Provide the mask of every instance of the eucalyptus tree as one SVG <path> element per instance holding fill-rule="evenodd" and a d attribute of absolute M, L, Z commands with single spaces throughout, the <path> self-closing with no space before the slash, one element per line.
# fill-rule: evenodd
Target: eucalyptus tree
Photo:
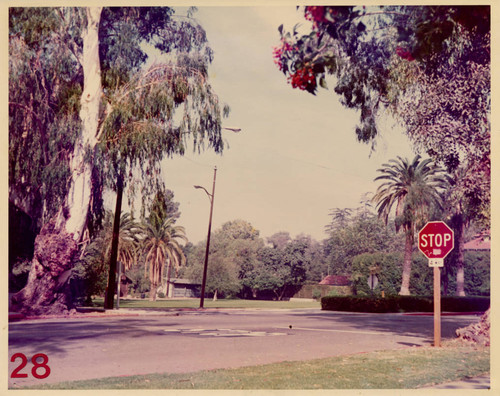
<path fill-rule="evenodd" d="M 9 91 L 18 94 L 9 107 L 9 130 L 14 132 L 16 144 L 9 152 L 11 168 L 20 169 L 22 158 L 18 153 L 30 154 L 31 150 L 23 136 L 29 133 L 29 128 L 23 124 L 27 114 L 36 125 L 41 111 L 50 115 L 29 137 L 31 147 L 36 146 L 36 141 L 46 139 L 46 130 L 52 128 L 57 145 L 48 144 L 49 153 L 56 152 L 60 159 L 50 159 L 62 168 L 57 184 L 63 186 L 56 191 L 58 198 L 44 203 L 57 203 L 57 208 L 41 223 L 41 230 L 35 242 L 35 252 L 27 286 L 12 299 L 19 310 L 37 312 L 60 312 L 72 305 L 66 293 L 54 291 L 54 278 L 70 269 L 83 241 L 88 239 L 88 225 L 93 226 L 96 213 L 102 212 L 102 194 L 105 187 L 117 190 L 117 205 L 130 177 L 140 181 L 140 192 L 146 194 L 162 187 L 159 162 L 166 156 L 184 153 L 189 138 L 195 149 L 212 148 L 218 153 L 222 153 L 221 118 L 229 109 L 220 104 L 208 81 L 207 68 L 213 57 L 203 30 L 190 16 L 177 18 L 169 7 L 65 8 L 13 8 L 9 15 L 9 48 L 16 56 L 11 56 Z M 59 63 L 64 72 L 55 78 L 41 77 L 35 69 L 38 60 L 46 61 L 45 70 L 50 70 L 50 62 Z M 164 54 L 171 54 L 165 61 L 143 68 L 148 55 L 144 50 L 148 44 Z M 33 201 L 31 188 L 17 188 L 27 180 L 12 172 L 11 184 L 24 193 L 24 199 Z M 36 95 L 21 95 L 22 89 L 32 81 L 38 82 Z M 119 232 L 120 204 L 115 211 L 115 234 Z M 110 290 L 114 290 L 114 269 L 110 268 Z M 32 169 L 44 162 L 33 156 Z M 22 57 L 25 47 L 30 51 L 30 58 Z M 38 102 L 48 103 L 41 109 L 37 108 Z M 66 115 L 52 119 L 50 113 Z M 117 254 L 116 237 L 113 250 Z"/>
<path fill-rule="evenodd" d="M 157 221 L 155 222 L 147 221 L 143 226 L 144 237 L 142 243 L 142 247 L 145 254 L 145 275 L 149 272 L 150 286 L 150 300 L 156 301 L 157 288 L 162 284 L 165 265 L 167 268 L 167 282 L 169 282 L 171 269 L 173 267 L 177 275 L 180 266 L 185 263 L 185 257 L 182 248 L 180 244 L 180 240 L 188 241 L 183 227 L 174 225 L 175 221 L 171 218 L 167 218 L 161 223 Z"/>
<path fill-rule="evenodd" d="M 71 24 L 62 23 L 62 15 L 49 8 L 23 8 L 11 7 L 9 13 L 9 201 L 21 209 L 31 217 L 36 232 L 55 215 L 61 206 L 68 191 L 68 180 L 71 176 L 68 165 L 74 144 L 80 129 L 80 121 L 78 115 L 82 84 L 81 77 L 74 71 L 82 68 L 69 46 L 59 42 L 75 34 L 75 29 L 80 18 L 75 14 Z"/>
<path fill-rule="evenodd" d="M 431 218 L 434 208 L 442 206 L 442 192 L 448 186 L 444 174 L 443 169 L 434 164 L 430 158 L 422 160 L 418 154 L 412 161 L 399 157 L 390 161 L 377 171 L 381 173 L 374 181 L 382 181 L 373 197 L 373 201 L 377 206 L 378 215 L 387 223 L 393 210 L 395 211 L 395 220 L 396 231 L 402 229 L 405 234 L 405 245 L 401 288 L 400 295 L 409 295 L 412 255 L 416 232 Z"/>

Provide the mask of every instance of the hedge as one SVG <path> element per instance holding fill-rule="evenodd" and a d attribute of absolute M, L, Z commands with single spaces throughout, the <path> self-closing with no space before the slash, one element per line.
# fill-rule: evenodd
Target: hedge
<path fill-rule="evenodd" d="M 328 296 L 321 298 L 322 310 L 357 312 L 371 312 L 378 313 L 401 312 L 433 312 L 433 297 L 403 296 L 389 296 L 385 298 L 350 296 Z M 490 297 L 449 297 L 443 296 L 441 299 L 441 312 L 485 312 L 490 306 Z"/>
<path fill-rule="evenodd" d="M 403 257 L 401 253 L 380 253 L 367 253 L 356 256 L 352 259 L 351 275 L 353 294 L 361 296 L 381 296 L 382 291 L 387 295 L 397 295 L 400 289 Z M 490 252 L 471 252 L 467 251 L 464 256 L 465 284 L 465 293 L 469 296 L 490 296 Z M 433 291 L 433 271 L 428 264 L 428 260 L 419 252 L 413 255 L 410 283 L 410 294 L 419 296 L 432 295 Z M 442 270 L 442 286 L 443 296 L 454 296 L 456 291 L 456 255 L 452 254 L 445 261 L 445 266 Z M 378 284 L 373 291 L 369 288 L 368 280 L 371 270 L 375 270 L 378 280 Z"/>

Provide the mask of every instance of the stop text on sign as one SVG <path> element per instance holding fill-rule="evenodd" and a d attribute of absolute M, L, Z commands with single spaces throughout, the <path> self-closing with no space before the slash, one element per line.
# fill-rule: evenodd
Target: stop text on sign
<path fill-rule="evenodd" d="M 448 246 L 449 243 L 453 241 L 452 233 L 447 233 L 445 234 L 428 234 L 420 236 L 420 246 L 423 248 L 428 247 L 432 248 L 437 247 L 443 247 Z"/>

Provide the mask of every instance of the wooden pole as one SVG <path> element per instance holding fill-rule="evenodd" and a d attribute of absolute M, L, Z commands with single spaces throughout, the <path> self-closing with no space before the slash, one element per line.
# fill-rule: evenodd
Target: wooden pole
<path fill-rule="evenodd" d="M 104 306 L 105 309 L 114 309 L 114 295 L 116 292 L 116 273 L 118 252 L 119 236 L 121 213 L 124 184 L 123 176 L 119 172 L 117 179 L 117 194 L 114 218 L 110 257 L 108 281 L 108 288 L 105 299 Z"/>
<path fill-rule="evenodd" d="M 204 308 L 204 301 L 206 284 L 207 274 L 209 251 L 211 232 L 212 217 L 213 211 L 213 207 L 215 190 L 216 178 L 216 172 L 218 168 L 214 167 L 214 171 L 213 184 L 212 194 L 208 194 L 210 199 L 211 206 L 210 207 L 210 211 L 208 231 L 206 249 L 205 257 L 203 274 L 201 290 L 200 305 L 200 309 Z"/>
<path fill-rule="evenodd" d="M 440 278 L 440 267 L 435 266 L 434 269 L 434 347 L 440 347 L 441 341 L 441 301 Z"/>

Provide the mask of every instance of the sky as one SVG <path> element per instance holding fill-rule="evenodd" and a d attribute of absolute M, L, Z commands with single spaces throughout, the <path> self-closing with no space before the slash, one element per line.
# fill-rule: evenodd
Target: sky
<path fill-rule="evenodd" d="M 354 111 L 344 108 L 333 90 L 322 90 L 315 96 L 291 87 L 273 61 L 272 48 L 279 43 L 278 25 L 283 24 L 289 31 L 296 22 L 307 23 L 294 6 L 224 7 L 199 7 L 195 17 L 205 29 L 215 57 L 209 71 L 211 84 L 222 102 L 227 103 L 231 109 L 230 116 L 224 120 L 223 127 L 242 128 L 239 133 L 223 130 L 226 147 L 222 156 L 209 151 L 199 154 L 188 150 L 184 156 L 163 160 L 162 167 L 166 187 L 174 192 L 174 200 L 180 203 L 181 216 L 177 223 L 185 227 L 187 237 L 194 244 L 206 239 L 210 207 L 209 199 L 203 190 L 195 189 L 193 185 L 201 185 L 211 192 L 215 166 L 217 167 L 212 232 L 228 221 L 239 219 L 247 221 L 265 238 L 281 231 L 289 232 L 292 237 L 305 233 L 320 241 L 327 237 L 323 229 L 330 221 L 329 213 L 332 208 L 357 208 L 365 194 L 375 192 L 377 185 L 373 180 L 382 164 L 397 156 L 412 158 L 414 154 L 406 137 L 389 121 L 381 121 L 382 136 L 377 140 L 375 152 L 371 150 L 371 146 L 357 141 L 355 131 L 358 116 Z"/>

